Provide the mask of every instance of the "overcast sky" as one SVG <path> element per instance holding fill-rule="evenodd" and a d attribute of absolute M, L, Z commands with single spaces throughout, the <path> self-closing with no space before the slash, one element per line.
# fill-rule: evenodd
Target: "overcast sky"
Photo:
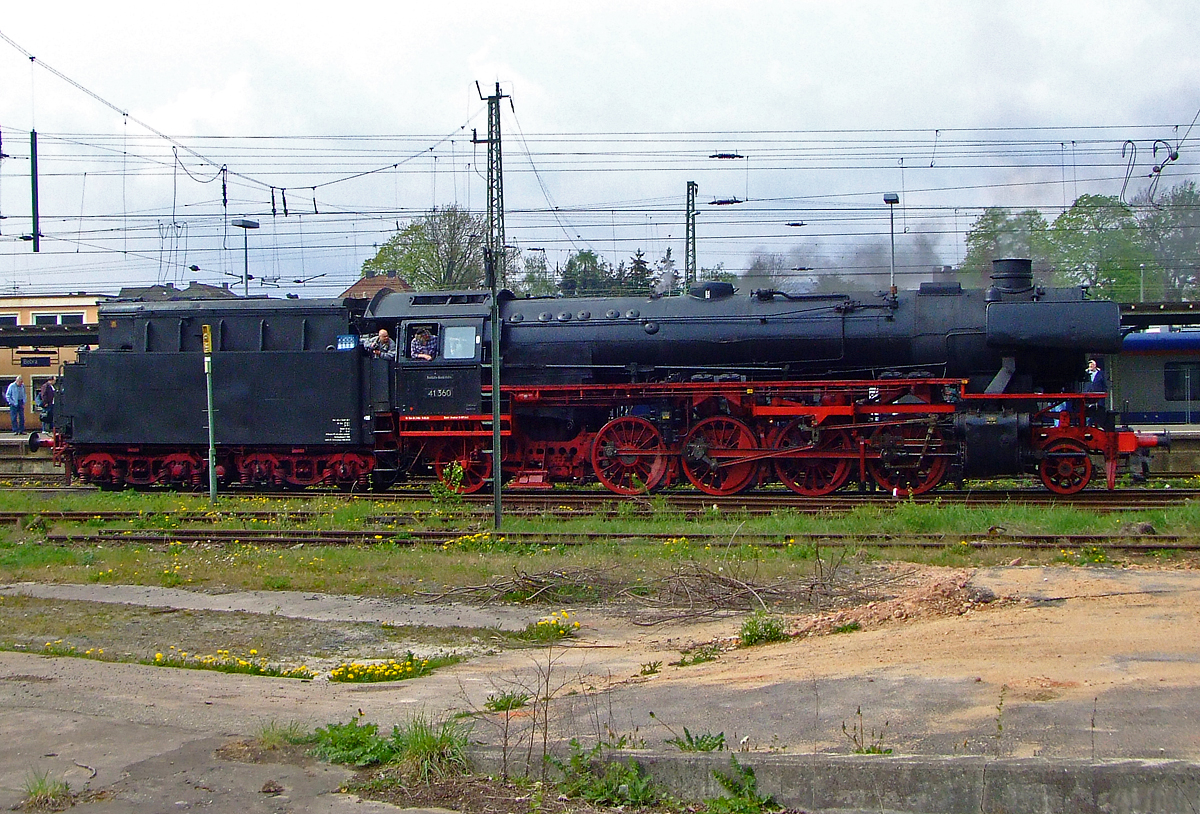
<path fill-rule="evenodd" d="M 484 206 L 486 151 L 471 144 L 471 128 L 487 133 L 486 109 L 474 84 L 510 95 L 502 110 L 508 241 L 524 250 L 544 248 L 552 264 L 585 247 L 616 263 L 641 250 L 654 260 L 668 248 L 682 261 L 686 182 L 699 183 L 699 264 L 742 269 L 756 253 L 777 253 L 821 268 L 847 262 L 857 248 L 888 237 L 883 191 L 903 194 L 896 213 L 899 251 L 921 244 L 946 264 L 961 260 L 963 234 L 984 205 L 1037 206 L 1051 219 L 1082 193 L 1120 195 L 1125 180 L 1124 139 L 1139 146 L 1126 197 L 1146 186 L 1155 138 L 1183 147 L 1163 173 L 1162 189 L 1196 176 L 1200 129 L 1188 133 L 1200 105 L 1200 2 L 731 2 L 440 3 L 244 3 L 8 3 L 0 20 L 0 52 L 0 137 L 0 287 L 7 291 L 114 290 L 122 284 L 234 281 L 243 271 L 243 236 L 248 240 L 253 293 L 338 293 L 396 225 L 434 205 Z M 42 253 L 30 250 L 29 132 L 38 130 Z M 245 216 L 263 225 L 248 236 L 228 223 Z M 228 168 L 224 203 L 219 169 Z"/>

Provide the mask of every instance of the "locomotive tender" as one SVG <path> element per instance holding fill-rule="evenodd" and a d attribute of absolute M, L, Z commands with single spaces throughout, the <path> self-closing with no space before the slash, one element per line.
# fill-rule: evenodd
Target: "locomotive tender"
<path fill-rule="evenodd" d="M 555 483 L 597 480 L 616 494 L 633 494 L 686 481 L 707 494 L 726 495 L 777 480 L 799 495 L 827 495 L 852 482 L 906 495 L 928 491 L 945 481 L 1036 473 L 1050 490 L 1069 495 L 1084 488 L 1093 476 L 1092 456 L 1102 456 L 1110 489 L 1121 459 L 1158 440 L 1115 428 L 1102 394 L 1078 393 L 1086 354 L 1117 352 L 1122 342 L 1117 304 L 1088 299 L 1080 288 L 1050 289 L 1034 284 L 1028 260 L 1002 260 L 986 292 L 938 282 L 863 298 L 842 294 L 799 295 L 763 290 L 740 296 L 729 283 L 701 283 L 681 298 L 500 298 L 502 475 L 509 489 L 547 489 Z M 100 309 L 100 346 L 65 368 L 55 421 L 55 451 L 70 475 L 105 488 L 162 484 L 192 489 L 207 481 L 207 424 L 201 342 L 202 325 L 212 326 L 217 476 L 222 485 L 384 487 L 430 469 L 452 489 L 478 491 L 493 476 L 490 357 L 496 334 L 487 292 L 390 292 L 363 301 L 255 300 L 172 303 L 110 302 Z M 398 359 L 373 358 L 357 340 L 382 328 L 399 340 Z M 437 336 L 439 350 L 432 362 L 409 357 L 412 338 L 424 329 Z"/>

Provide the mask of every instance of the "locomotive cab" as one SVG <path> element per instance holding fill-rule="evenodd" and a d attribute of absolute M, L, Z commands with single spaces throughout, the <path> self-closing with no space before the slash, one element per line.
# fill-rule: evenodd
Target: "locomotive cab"
<path fill-rule="evenodd" d="M 407 340 L 398 360 L 399 366 L 397 392 L 403 394 L 399 407 L 400 414 L 429 416 L 474 415 L 481 413 L 482 403 L 481 373 L 483 318 L 447 318 L 439 320 L 413 320 L 402 323 L 402 334 Z M 434 339 L 432 359 L 424 359 L 414 354 L 415 343 L 419 343 L 423 331 Z"/>
<path fill-rule="evenodd" d="M 490 296 L 485 292 L 400 292 L 378 298 L 369 305 L 365 318 L 375 323 L 395 325 L 401 343 L 395 369 L 396 412 L 402 417 L 478 416 L 483 410 L 483 366 L 487 361 L 485 329 L 490 307 Z"/>

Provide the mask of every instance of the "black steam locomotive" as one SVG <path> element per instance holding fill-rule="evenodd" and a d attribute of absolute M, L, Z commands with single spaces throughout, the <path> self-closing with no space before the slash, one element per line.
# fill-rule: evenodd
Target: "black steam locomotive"
<path fill-rule="evenodd" d="M 1091 481 L 1093 456 L 1103 456 L 1111 488 L 1119 460 L 1156 440 L 1115 429 L 1102 395 L 1077 392 L 1086 354 L 1117 352 L 1121 339 L 1117 304 L 1087 299 L 1081 289 L 1047 289 L 1034 283 L 1027 260 L 998 260 L 986 292 L 943 283 L 863 298 L 840 294 L 798 295 L 764 289 L 740 296 L 730 283 L 703 282 L 682 297 L 560 299 L 501 296 L 499 332 L 491 323 L 488 292 L 381 292 L 370 301 L 251 300 L 175 303 L 110 302 L 100 309 L 100 345 L 64 370 L 55 426 L 55 451 L 72 476 L 105 488 L 163 484 L 189 489 L 207 482 L 208 425 L 202 340 L 205 325 L 211 331 L 217 476 L 223 485 L 380 487 L 430 470 L 455 490 L 476 491 L 493 476 L 490 358 L 498 334 L 502 359 L 500 473 L 510 489 L 548 489 L 556 483 L 598 480 L 614 493 L 631 494 L 686 481 L 708 494 L 726 495 L 777 480 L 799 494 L 826 495 L 852 482 L 906 494 L 930 490 L 944 481 L 1036 473 L 1051 490 L 1071 494 Z M 372 355 L 358 339 L 382 329 L 399 340 L 395 359 Z M 413 341 L 424 332 L 435 338 L 432 360 L 412 356 Z"/>

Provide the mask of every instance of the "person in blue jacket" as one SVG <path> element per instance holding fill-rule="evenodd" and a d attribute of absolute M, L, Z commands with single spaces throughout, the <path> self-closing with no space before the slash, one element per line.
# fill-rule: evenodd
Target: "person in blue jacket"
<path fill-rule="evenodd" d="M 1103 371 L 1099 366 L 1096 359 L 1089 359 L 1085 379 L 1083 392 L 1107 393 L 1107 382 Z"/>
<path fill-rule="evenodd" d="M 18 375 L 8 386 L 5 392 L 5 398 L 10 410 L 11 424 L 14 435 L 24 435 L 24 416 L 26 397 L 22 378 Z"/>

